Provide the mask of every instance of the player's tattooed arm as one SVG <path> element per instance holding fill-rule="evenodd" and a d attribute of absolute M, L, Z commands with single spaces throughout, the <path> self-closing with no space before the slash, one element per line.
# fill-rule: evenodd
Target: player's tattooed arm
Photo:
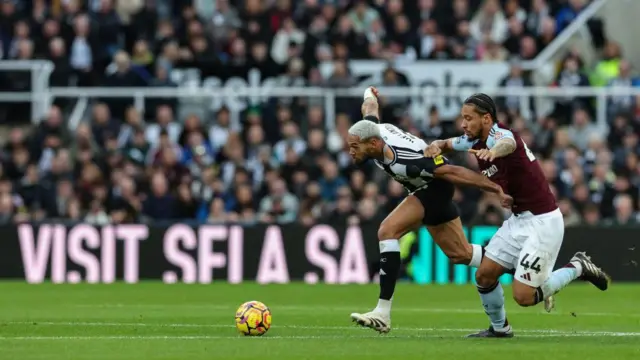
<path fill-rule="evenodd" d="M 364 97 L 363 103 L 361 107 L 361 111 L 364 119 L 375 121 L 380 123 L 379 109 L 378 98 L 379 94 L 378 91 L 375 87 L 368 87 L 365 92 Z"/>
<path fill-rule="evenodd" d="M 479 159 L 487 161 L 492 161 L 496 158 L 505 157 L 514 152 L 517 146 L 515 140 L 511 138 L 503 138 L 498 140 L 494 146 L 490 149 L 473 150 L 473 152 Z"/>
<path fill-rule="evenodd" d="M 517 145 L 514 139 L 508 138 L 504 138 L 499 140 L 496 144 L 491 150 L 494 154 L 496 158 L 503 157 L 508 155 L 515 151 Z"/>

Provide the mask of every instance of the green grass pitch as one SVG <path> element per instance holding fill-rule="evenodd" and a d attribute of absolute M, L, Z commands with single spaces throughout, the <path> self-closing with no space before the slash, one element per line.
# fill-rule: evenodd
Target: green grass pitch
<path fill-rule="evenodd" d="M 464 339 L 464 334 L 487 327 L 488 323 L 474 286 L 423 286 L 400 284 L 396 291 L 393 314 L 393 330 L 387 335 L 379 335 L 371 330 L 358 328 L 350 323 L 349 313 L 369 311 L 376 303 L 377 285 L 350 285 L 340 286 L 295 284 L 260 286 L 255 284 L 165 285 L 158 283 L 95 285 L 31 285 L 4 281 L 0 286 L 0 360 L 159 359 L 174 360 L 227 359 L 386 359 L 512 359 L 518 356 L 522 359 L 640 359 L 640 285 L 614 284 L 608 292 L 600 292 L 589 285 L 572 285 L 557 297 L 557 310 L 547 315 L 541 306 L 528 309 L 520 308 L 512 301 L 510 288 L 506 290 L 508 316 L 516 332 L 515 339 Z M 272 309 L 273 326 L 265 336 L 256 338 L 239 336 L 234 327 L 234 313 L 238 305 L 249 300 L 260 300 Z"/>

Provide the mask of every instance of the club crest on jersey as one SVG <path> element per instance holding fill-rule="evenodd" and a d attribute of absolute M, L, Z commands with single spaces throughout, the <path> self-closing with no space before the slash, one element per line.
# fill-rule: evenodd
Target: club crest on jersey
<path fill-rule="evenodd" d="M 482 170 L 482 174 L 487 177 L 491 177 L 497 173 L 498 171 L 498 167 L 497 169 L 496 165 L 490 165 L 492 166 L 484 170 Z"/>
<path fill-rule="evenodd" d="M 504 134 L 502 132 L 498 131 L 496 131 L 494 136 L 495 140 L 499 140 L 504 137 Z"/>

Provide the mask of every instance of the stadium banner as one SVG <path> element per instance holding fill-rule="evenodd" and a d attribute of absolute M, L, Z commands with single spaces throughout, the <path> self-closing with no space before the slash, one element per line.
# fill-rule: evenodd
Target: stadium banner
<path fill-rule="evenodd" d="M 431 90 L 431 94 L 422 94 L 411 98 L 411 114 L 419 118 L 424 118 L 432 105 L 437 106 L 442 118 L 452 119 L 458 116 L 462 103 L 466 97 L 482 89 L 498 87 L 500 82 L 509 72 L 509 65 L 505 63 L 496 63 L 457 61 L 418 61 L 414 62 L 399 62 L 393 65 L 396 70 L 407 79 L 409 86 Z M 238 72 L 229 72 L 220 67 L 211 67 L 203 68 L 174 68 L 170 75 L 172 81 L 185 92 L 200 92 L 203 87 L 224 93 L 225 97 L 208 100 L 190 99 L 189 101 L 206 101 L 213 112 L 224 106 L 233 112 L 240 112 L 251 106 L 266 102 L 270 99 L 270 88 L 281 86 L 288 87 L 293 86 L 285 78 L 262 71 L 258 68 L 248 68 Z M 388 67 L 388 62 L 380 60 L 353 60 L 348 63 L 351 73 L 362 87 L 383 85 L 383 71 Z M 333 71 L 333 62 L 320 63 L 319 71 L 327 79 Z M 250 96 L 237 95 L 239 90 L 245 91 L 249 89 L 256 89 L 255 95 Z M 450 90 L 445 93 L 441 92 L 444 87 Z"/>
<path fill-rule="evenodd" d="M 185 93 L 199 93 L 203 88 L 218 91 L 226 95 L 222 98 L 214 98 L 210 99 L 198 98 L 188 100 L 184 98 L 180 101 L 201 104 L 205 101 L 211 111 L 218 111 L 224 106 L 232 112 L 241 112 L 252 106 L 261 104 L 270 100 L 269 90 L 274 87 L 289 87 L 293 84 L 283 82 L 283 78 L 265 73 L 258 68 L 249 68 L 237 73 L 225 71 L 225 67 L 214 67 L 205 68 L 176 68 L 172 70 L 170 76 L 172 81 Z M 256 89 L 255 94 L 250 96 L 238 95 L 248 89 Z"/>
<path fill-rule="evenodd" d="M 464 61 L 417 61 L 413 62 L 398 62 L 392 65 L 397 72 L 405 77 L 410 86 L 431 90 L 431 95 L 427 94 L 411 97 L 411 106 L 410 111 L 416 118 L 426 118 L 429 109 L 435 105 L 438 109 L 442 118 L 449 119 L 457 118 L 462 104 L 465 98 L 482 89 L 499 87 L 499 83 L 510 72 L 509 64 L 500 62 L 500 63 Z M 388 62 L 381 60 L 351 60 L 349 64 L 349 69 L 352 75 L 356 77 L 360 86 L 364 88 L 368 86 L 383 86 L 383 72 L 389 66 Z M 320 64 L 319 71 L 327 79 L 333 71 L 333 62 L 325 62 Z M 441 88 L 456 89 L 443 94 Z"/>
<path fill-rule="evenodd" d="M 321 282 L 331 284 L 366 283 L 374 281 L 378 256 L 377 223 L 356 226 L 341 226 L 319 225 L 308 227 L 297 225 L 269 225 L 241 226 L 211 225 L 191 226 L 183 224 L 168 226 L 154 226 L 135 224 L 98 227 L 85 224 L 69 225 L 53 224 L 8 226 L 0 227 L 0 278 L 24 280 L 30 283 L 52 282 L 57 283 L 110 283 L 116 281 L 134 283 L 146 279 L 162 280 L 167 283 L 210 283 L 216 281 L 235 283 L 254 281 L 261 283 L 286 283 L 292 281 L 303 281 L 310 284 Z M 576 251 L 586 251 L 609 272 L 615 281 L 640 281 L 640 271 L 637 267 L 637 228 L 568 228 L 557 266 L 563 266 Z M 452 266 L 444 254 L 437 248 L 426 230 L 421 230 L 413 236 L 419 245 L 410 265 L 414 281 L 421 284 L 468 284 L 474 281 L 474 270 L 462 265 Z M 498 229 L 492 226 L 479 226 L 465 229 L 472 243 L 484 244 Z"/>

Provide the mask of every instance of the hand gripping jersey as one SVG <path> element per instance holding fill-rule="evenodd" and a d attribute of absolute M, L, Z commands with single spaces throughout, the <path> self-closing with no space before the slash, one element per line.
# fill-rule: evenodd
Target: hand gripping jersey
<path fill-rule="evenodd" d="M 535 215 L 547 213 L 557 209 L 557 204 L 539 164 L 534 155 L 518 135 L 500 124 L 494 124 L 485 143 L 479 139 L 471 140 L 464 135 L 453 139 L 452 143 L 454 150 L 465 151 L 469 149 L 492 149 L 501 138 L 510 138 L 515 140 L 517 146 L 513 153 L 501 158 L 497 158 L 492 162 L 478 160 L 479 167 L 484 175 L 502 187 L 503 191 L 513 197 L 514 201 L 512 209 L 515 214 L 529 211 Z"/>

